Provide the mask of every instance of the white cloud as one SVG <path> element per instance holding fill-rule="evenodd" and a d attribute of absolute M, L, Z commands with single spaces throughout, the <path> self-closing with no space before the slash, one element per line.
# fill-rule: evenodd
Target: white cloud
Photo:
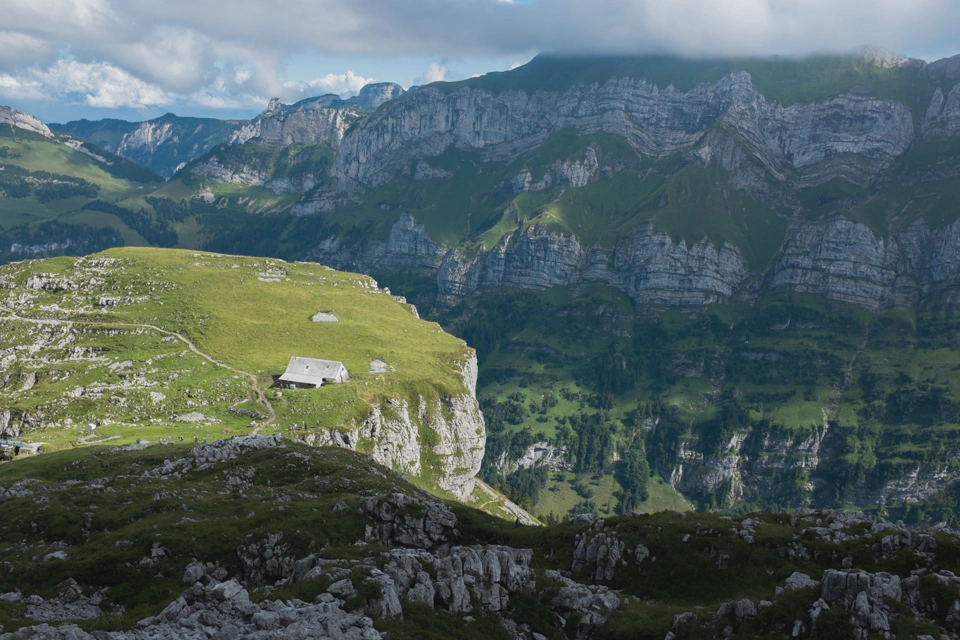
<path fill-rule="evenodd" d="M 26 65 L 35 65 L 38 61 L 50 63 L 55 59 L 55 52 L 53 48 L 48 42 L 30 35 L 12 31 L 0 30 L 0 67 L 14 68 Z"/>
<path fill-rule="evenodd" d="M 282 84 L 286 90 L 297 92 L 301 97 L 314 96 L 332 93 L 347 97 L 357 94 L 365 85 L 376 81 L 375 79 L 363 77 L 355 74 L 351 69 L 343 74 L 328 74 L 323 77 L 310 80 L 305 82 L 289 81 Z"/>
<path fill-rule="evenodd" d="M 415 80 L 416 85 L 426 84 L 443 81 L 447 79 L 449 68 L 445 65 L 436 62 L 432 62 L 422 74 L 422 75 Z"/>
<path fill-rule="evenodd" d="M 284 63 L 292 54 L 307 51 L 344 58 L 359 56 L 366 60 L 410 56 L 444 61 L 496 56 L 525 60 L 531 51 L 578 53 L 668 53 L 697 56 L 720 56 L 845 50 L 872 43 L 914 55 L 960 52 L 960 3 L 956 0 L 672 0 L 536 0 L 525 2 L 481 0 L 233 0 L 228 6 L 217 0 L 0 0 L 0 71 L 2 96 L 24 91 L 58 98 L 77 93 L 89 105 L 151 106 L 180 101 L 235 109 L 273 95 L 292 100 L 320 93 L 354 94 L 370 79 L 350 72 L 330 73 L 308 81 L 283 78 Z M 415 82 L 457 79 L 444 62 L 434 62 Z"/>
<path fill-rule="evenodd" d="M 127 107 L 141 109 L 170 103 L 174 99 L 167 92 L 107 63 L 88 63 L 61 60 L 46 69 L 29 71 L 18 75 L 0 74 L 0 96 L 31 100 L 42 99 L 60 99 L 77 100 L 89 106 L 107 108 Z"/>

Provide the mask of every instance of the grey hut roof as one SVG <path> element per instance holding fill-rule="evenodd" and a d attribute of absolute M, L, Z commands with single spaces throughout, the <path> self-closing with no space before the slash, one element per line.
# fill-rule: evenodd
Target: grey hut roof
<path fill-rule="evenodd" d="M 321 384 L 324 379 L 334 379 L 338 377 L 341 368 L 346 369 L 342 362 L 292 356 L 284 374 L 280 377 L 281 381 L 304 384 Z"/>

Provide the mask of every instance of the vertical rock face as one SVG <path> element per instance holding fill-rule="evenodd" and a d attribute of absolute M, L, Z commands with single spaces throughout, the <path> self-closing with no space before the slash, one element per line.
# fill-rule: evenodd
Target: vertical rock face
<path fill-rule="evenodd" d="M 358 445 L 365 448 L 376 461 L 399 472 L 429 478 L 441 489 L 448 492 L 458 500 L 464 501 L 473 493 L 485 450 L 486 433 L 484 420 L 476 398 L 476 386 L 478 370 L 476 355 L 472 353 L 462 364 L 461 375 L 466 393 L 451 397 L 441 397 L 431 406 L 420 396 L 416 413 L 412 412 L 409 403 L 402 399 L 389 399 L 382 405 L 375 405 L 369 417 L 362 422 L 356 431 L 331 431 L 309 444 L 337 446 L 357 450 Z M 433 433 L 428 444 L 422 434 L 428 431 Z M 426 464 L 423 454 L 428 449 L 431 462 Z"/>
<path fill-rule="evenodd" d="M 797 225 L 782 248 L 771 281 L 772 288 L 788 288 L 807 293 L 812 293 L 874 309 L 893 303 L 904 302 L 916 303 L 930 295 L 945 291 L 953 298 L 960 279 L 960 222 L 955 222 L 941 229 L 931 230 L 921 217 L 886 239 L 877 235 L 864 224 L 837 215 Z"/>
<path fill-rule="evenodd" d="M 393 226 L 389 235 L 386 250 L 388 258 L 386 266 L 397 267 L 423 267 L 438 268 L 443 253 L 429 237 L 424 226 L 415 220 L 413 216 L 405 212 Z"/>
<path fill-rule="evenodd" d="M 896 250 L 865 226 L 839 216 L 828 219 L 800 225 L 796 232 L 785 244 L 776 266 L 771 285 L 775 288 L 788 288 L 807 293 L 815 293 L 870 308 L 878 308 L 897 273 L 892 268 L 895 261 L 891 255 Z"/>
<path fill-rule="evenodd" d="M 338 176 L 376 185 L 390 178 L 381 174 L 390 166 L 416 156 L 436 155 L 449 146 L 482 151 L 485 159 L 509 159 L 542 143 L 553 132 L 572 127 L 579 135 L 602 131 L 620 136 L 643 155 L 661 157 L 695 145 L 716 124 L 728 125 L 769 169 L 780 177 L 792 173 L 801 184 L 817 184 L 841 174 L 858 182 L 869 182 L 874 172 L 905 152 L 915 138 L 911 111 L 899 102 L 866 96 L 844 95 L 819 103 L 784 106 L 768 100 L 753 87 L 749 73 L 737 71 L 712 84 L 703 83 L 684 93 L 670 86 L 663 90 L 641 78 L 614 78 L 603 83 L 579 84 L 564 91 L 504 91 L 496 93 L 465 87 L 449 94 L 431 86 L 414 91 L 387 109 L 361 121 L 344 143 L 334 170 Z"/>
<path fill-rule="evenodd" d="M 38 119 L 31 115 L 6 106 L 0 106 L 0 124 L 5 124 L 39 134 L 45 137 L 52 137 L 53 135 L 49 128 Z"/>
<path fill-rule="evenodd" d="M 457 249 L 446 254 L 438 272 L 438 283 L 442 302 L 449 304 L 484 287 L 506 286 L 541 290 L 553 286 L 577 287 L 600 281 L 622 290 L 640 303 L 674 304 L 684 306 L 708 304 L 728 299 L 748 273 L 745 261 L 737 248 L 727 242 L 717 248 L 705 238 L 689 247 L 684 241 L 674 242 L 667 234 L 659 232 L 651 225 L 645 225 L 616 245 L 611 257 L 599 247 L 584 249 L 574 236 L 528 227 L 506 236 L 489 252 L 471 256 Z"/>
<path fill-rule="evenodd" d="M 296 105 L 292 110 L 288 109 L 275 98 L 263 113 L 236 132 L 230 141 L 233 145 L 252 141 L 267 148 L 278 149 L 293 144 L 306 144 L 325 142 L 335 149 L 339 147 L 347 129 L 356 118 L 356 114 L 350 109 L 325 107 L 312 103 Z"/>
<path fill-rule="evenodd" d="M 383 104 L 402 96 L 405 92 L 402 86 L 398 84 L 389 82 L 373 83 L 365 85 L 354 98 L 350 99 L 348 102 L 362 108 L 374 110 Z"/>
<path fill-rule="evenodd" d="M 618 244 L 614 264 L 616 272 L 623 280 L 625 291 L 638 302 L 668 304 L 685 306 L 709 304 L 727 299 L 733 294 L 735 288 L 747 275 L 746 264 L 738 249 L 729 243 L 724 243 L 719 249 L 705 238 L 689 247 L 682 240 L 675 244 L 665 233 L 657 233 L 652 225 L 646 225 Z"/>
<path fill-rule="evenodd" d="M 368 272 L 378 269 L 406 268 L 425 268 L 433 270 L 440 267 L 444 252 L 428 235 L 424 226 L 408 213 L 404 213 L 392 227 L 386 242 L 378 240 L 364 240 L 359 243 L 353 244 L 336 235 L 332 235 L 319 243 L 311 252 L 308 257 L 336 268 Z"/>
<path fill-rule="evenodd" d="M 115 152 L 119 155 L 134 158 L 155 153 L 160 146 L 170 142 L 175 145 L 178 141 L 178 136 L 175 128 L 169 123 L 153 121 L 141 122 L 131 133 L 124 135 Z"/>
<path fill-rule="evenodd" d="M 926 115 L 923 131 L 926 137 L 939 138 L 954 136 L 960 134 L 960 84 L 956 84 L 949 92 L 945 99 L 940 88 L 937 88 Z"/>
<path fill-rule="evenodd" d="M 760 435 L 751 429 L 738 430 L 717 454 L 705 455 L 697 450 L 697 440 L 685 441 L 674 460 L 662 460 L 660 471 L 673 487 L 685 495 L 722 494 L 723 499 L 731 502 L 744 501 L 762 502 L 788 499 L 801 503 L 809 499 L 818 487 L 831 485 L 836 441 L 830 439 L 837 434 L 828 426 L 823 425 L 811 428 L 805 435 Z M 928 499 L 950 487 L 957 479 L 947 468 L 918 463 L 916 467 L 901 475 L 877 481 L 869 478 L 861 480 L 844 493 L 845 503 L 863 507 L 880 504 L 911 503 Z M 801 478 L 806 480 L 792 484 L 783 480 Z"/>

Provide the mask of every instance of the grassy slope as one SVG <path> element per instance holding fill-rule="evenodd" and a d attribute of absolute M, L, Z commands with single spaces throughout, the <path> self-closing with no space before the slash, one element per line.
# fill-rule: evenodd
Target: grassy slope
<path fill-rule="evenodd" d="M 249 382 L 233 372 L 211 365 L 166 334 L 131 327 L 111 336 L 115 324 L 150 324 L 188 337 L 201 350 L 217 360 L 259 377 L 262 388 L 272 384 L 270 374 L 280 375 L 292 355 L 342 360 L 353 376 L 347 384 L 270 395 L 279 419 L 268 431 L 283 431 L 295 422 L 312 428 L 348 427 L 368 414 L 370 405 L 388 397 L 405 398 L 416 407 L 418 395 L 428 399 L 465 393 L 458 371 L 469 351 L 460 340 L 442 332 L 438 325 L 416 319 L 408 308 L 374 287 L 368 277 L 341 273 L 313 264 L 288 264 L 277 261 L 170 250 L 123 248 L 100 254 L 117 261 L 112 267 L 88 271 L 68 257 L 8 265 L 0 273 L 21 287 L 31 272 L 53 273 L 81 284 L 77 293 L 31 291 L 35 300 L 19 312 L 28 317 L 87 321 L 93 325 L 76 325 L 68 340 L 70 347 L 106 354 L 105 359 L 67 359 L 66 345 L 38 338 L 37 326 L 4 318 L 3 348 L 11 350 L 40 341 L 42 356 L 5 361 L 7 374 L 0 402 L 18 412 L 44 416 L 42 428 L 28 429 L 25 439 L 48 442 L 53 448 L 76 445 L 84 435 L 96 440 L 119 436 L 119 443 L 141 438 L 222 437 L 222 432 L 249 432 L 252 417 L 231 412 L 231 406 L 266 417 L 268 410 L 251 396 Z M 124 301 L 108 310 L 92 306 L 99 296 L 124 297 Z M 369 363 L 378 357 L 393 368 L 386 374 L 367 374 Z M 334 311 L 339 323 L 312 323 L 310 317 L 318 311 Z M 196 411 L 214 419 L 193 423 L 178 422 L 177 416 Z M 28 372 L 40 373 L 40 382 L 28 392 L 19 391 Z M 64 394 L 79 387 L 89 391 L 74 401 Z M 105 422 L 93 437 L 87 430 L 87 423 Z M 167 397 L 161 402 L 151 402 L 148 393 L 160 391 Z"/>
<path fill-rule="evenodd" d="M 141 184 L 111 176 L 92 158 L 58 142 L 19 130 L 8 128 L 0 133 L 0 147 L 7 147 L 6 158 L 0 159 L 0 163 L 18 166 L 30 171 L 43 171 L 81 178 L 99 186 L 97 198 L 113 202 L 127 199 L 156 191 L 160 185 L 154 184 Z M 22 225 L 56 220 L 73 225 L 85 225 L 97 228 L 111 227 L 119 231 L 125 243 L 133 245 L 143 245 L 147 244 L 139 234 L 114 215 L 80 210 L 91 198 L 76 196 L 66 199 L 40 203 L 35 195 L 24 198 L 11 198 L 0 195 L 0 230 Z"/>

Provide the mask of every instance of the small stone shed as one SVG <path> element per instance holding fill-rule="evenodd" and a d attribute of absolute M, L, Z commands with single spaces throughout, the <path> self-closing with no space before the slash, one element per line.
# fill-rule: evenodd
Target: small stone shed
<path fill-rule="evenodd" d="M 349 378 L 349 373 L 343 362 L 293 356 L 290 360 L 284 374 L 280 376 L 279 383 L 284 386 L 299 388 L 318 388 L 325 384 L 346 382 Z"/>

